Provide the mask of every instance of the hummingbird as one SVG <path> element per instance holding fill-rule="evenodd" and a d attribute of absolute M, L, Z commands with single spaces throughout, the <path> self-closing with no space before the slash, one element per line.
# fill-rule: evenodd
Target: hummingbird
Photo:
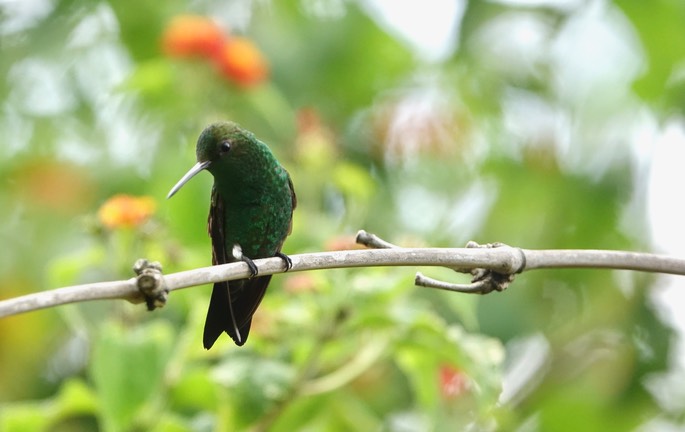
<path fill-rule="evenodd" d="M 219 122 L 210 125 L 204 129 L 197 140 L 196 149 L 197 162 L 177 183 L 167 195 L 167 199 L 171 197 L 194 176 L 205 169 L 214 176 L 208 220 L 208 233 L 212 241 L 212 265 L 243 261 L 250 267 L 251 278 L 214 283 L 204 328 L 203 343 L 205 349 L 210 349 L 222 332 L 226 332 L 238 346 L 242 346 L 248 338 L 253 315 L 261 301 L 272 276 L 259 276 L 253 259 L 277 256 L 283 258 L 286 271 L 293 267 L 290 258 L 280 252 L 285 239 L 291 232 L 293 211 L 296 206 L 296 194 L 289 174 L 277 160 L 267 145 L 255 137 L 255 135 L 232 122 Z"/>

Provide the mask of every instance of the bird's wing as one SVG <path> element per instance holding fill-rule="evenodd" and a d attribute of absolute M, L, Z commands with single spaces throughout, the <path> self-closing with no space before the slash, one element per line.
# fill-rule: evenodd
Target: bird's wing
<path fill-rule="evenodd" d="M 228 326 L 226 324 L 232 321 L 232 316 L 228 282 L 220 282 L 214 284 L 213 290 L 205 323 L 203 338 L 203 344 L 205 349 L 209 349 L 220 335 Z M 208 220 L 208 232 L 211 239 L 212 247 L 212 261 L 213 265 L 222 264 L 228 262 L 228 258 L 224 242 L 223 211 L 223 202 L 217 193 L 216 188 L 212 187 L 210 210 Z"/>
<path fill-rule="evenodd" d="M 293 183 L 290 176 L 288 172 L 286 171 L 287 179 L 288 181 L 288 185 L 291 196 L 292 207 L 292 211 L 293 213 L 295 209 L 297 204 L 297 199 Z M 288 231 L 288 235 L 291 234 L 292 230 L 292 212 L 291 214 L 290 223 Z M 280 252 L 280 248 L 279 246 L 279 250 Z"/>
<path fill-rule="evenodd" d="M 205 348 L 209 349 L 224 330 L 239 346 L 244 344 L 249 333 L 252 317 L 262 299 L 271 278 L 271 275 L 227 282 L 219 282 L 214 285 L 204 329 L 203 342 Z M 208 230 L 212 245 L 212 260 L 214 265 L 223 264 L 237 260 L 228 251 L 226 241 L 224 222 L 224 203 L 216 188 L 213 188 L 208 223 Z"/>

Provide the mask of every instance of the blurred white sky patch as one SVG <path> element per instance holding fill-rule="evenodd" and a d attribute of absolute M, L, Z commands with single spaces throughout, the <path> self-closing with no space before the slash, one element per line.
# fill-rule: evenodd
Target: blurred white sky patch
<path fill-rule="evenodd" d="M 644 56 L 639 39 L 632 25 L 617 7 L 600 2 L 592 2 L 586 7 L 578 9 L 560 30 L 551 47 L 551 60 L 554 67 L 553 84 L 555 91 L 561 100 L 586 109 L 591 106 L 590 114 L 602 114 L 606 111 L 615 110 L 616 103 L 624 100 L 632 82 L 645 68 Z"/>
<path fill-rule="evenodd" d="M 51 0 L 0 0 L 0 15 L 4 21 L 0 27 L 0 35 L 10 35 L 24 30 L 35 25 L 47 16 L 54 9 L 56 2 Z"/>
<path fill-rule="evenodd" d="M 654 138 L 648 187 L 648 214 L 651 232 L 656 248 L 664 252 L 678 255 L 685 256 L 685 233 L 683 226 L 685 219 L 685 206 L 682 201 L 683 191 L 685 187 L 685 125 L 685 119 L 680 118 L 668 121 L 660 132 Z"/>
<path fill-rule="evenodd" d="M 408 42 L 421 58 L 431 61 L 443 60 L 453 52 L 458 42 L 459 27 L 465 7 L 465 0 L 429 0 L 400 2 L 395 0 L 367 0 L 362 3 L 382 27 L 401 40 Z"/>
<path fill-rule="evenodd" d="M 514 6 L 527 7 L 545 7 L 560 10 L 574 10 L 587 0 L 490 0 L 494 3 L 497 3 Z"/>
<path fill-rule="evenodd" d="M 647 189 L 647 210 L 649 227 L 654 249 L 658 252 L 676 256 L 685 257 L 685 232 L 683 228 L 685 219 L 685 206 L 682 201 L 683 192 L 685 185 L 685 119 L 677 118 L 666 122 L 662 128 L 656 131 L 651 140 L 651 161 Z M 659 290 L 655 291 L 654 298 L 667 319 L 677 328 L 680 334 L 680 340 L 674 358 L 680 367 L 685 368 L 685 316 L 682 312 L 685 301 L 685 276 L 660 276 Z"/>
<path fill-rule="evenodd" d="M 570 140 L 560 141 L 568 146 L 558 146 L 558 158 L 565 168 L 596 178 L 604 173 L 607 168 L 628 156 L 627 142 L 631 140 L 635 126 L 639 120 L 641 102 L 632 94 L 631 83 L 645 70 L 645 57 L 639 40 L 632 26 L 617 7 L 598 0 L 578 9 L 558 33 L 551 45 L 550 58 L 553 70 L 552 87 L 556 98 L 565 108 L 565 114 L 569 116 Z"/>
<path fill-rule="evenodd" d="M 554 36 L 554 22 L 538 14 L 526 11 L 511 11 L 501 13 L 491 19 L 479 28 L 470 40 L 471 50 L 478 53 L 479 59 L 482 65 L 504 75 L 509 75 L 524 79 L 530 76 L 542 76 L 545 72 L 545 63 L 548 57 L 549 45 Z"/>

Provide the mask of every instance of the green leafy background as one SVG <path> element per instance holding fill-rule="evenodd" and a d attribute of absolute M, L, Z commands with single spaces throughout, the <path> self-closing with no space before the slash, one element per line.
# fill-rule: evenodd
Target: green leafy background
<path fill-rule="evenodd" d="M 454 247 L 472 239 L 482 243 L 499 241 L 526 248 L 649 249 L 644 193 L 631 145 L 636 121 L 646 115 L 658 125 L 684 114 L 685 5 L 675 0 L 538 3 L 466 1 L 448 56 L 433 60 L 390 29 L 366 1 L 56 1 L 0 3 L 0 210 L 0 298 L 6 298 L 72 284 L 130 278 L 132 263 L 139 257 L 162 261 L 166 273 L 210 264 L 206 222 L 211 176 L 201 174 L 170 201 L 163 200 L 170 187 L 194 163 L 194 140 L 205 125 L 220 118 L 236 120 L 269 144 L 292 175 L 299 198 L 293 232 L 283 250 L 289 254 L 351 247 L 356 230 L 364 228 L 400 245 Z M 210 286 L 173 292 L 166 308 L 150 313 L 140 306 L 111 301 L 64 306 L 0 320 L 0 431 L 460 430 L 593 431 L 653 430 L 655 423 L 682 427 L 684 401 L 664 399 L 651 385 L 668 372 L 675 338 L 650 299 L 658 280 L 649 275 L 612 271 L 554 270 L 524 273 L 507 292 L 475 297 L 413 287 L 413 268 L 367 268 L 274 276 L 246 346 L 237 349 L 226 336 L 209 352 L 200 343 Z M 168 58 L 160 50 L 160 37 L 171 18 L 188 13 L 210 16 L 223 27 L 254 41 L 270 63 L 270 80 L 254 88 L 242 88 L 225 79 L 206 61 Z M 135 229 L 106 230 L 96 218 L 99 205 L 116 193 L 152 196 L 158 204 L 153 218 Z M 464 277 L 441 268 L 421 271 L 448 281 Z M 597 27 L 613 35 L 614 45 L 595 43 Z"/>

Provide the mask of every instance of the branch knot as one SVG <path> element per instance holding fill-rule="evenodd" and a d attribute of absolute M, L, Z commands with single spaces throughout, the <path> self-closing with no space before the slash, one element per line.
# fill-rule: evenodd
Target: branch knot
<path fill-rule="evenodd" d="M 138 259 L 133 266 L 133 270 L 137 274 L 136 281 L 136 286 L 143 296 L 149 311 L 166 306 L 169 291 L 162 273 L 162 265 L 156 261 L 151 262 L 145 259 Z"/>

